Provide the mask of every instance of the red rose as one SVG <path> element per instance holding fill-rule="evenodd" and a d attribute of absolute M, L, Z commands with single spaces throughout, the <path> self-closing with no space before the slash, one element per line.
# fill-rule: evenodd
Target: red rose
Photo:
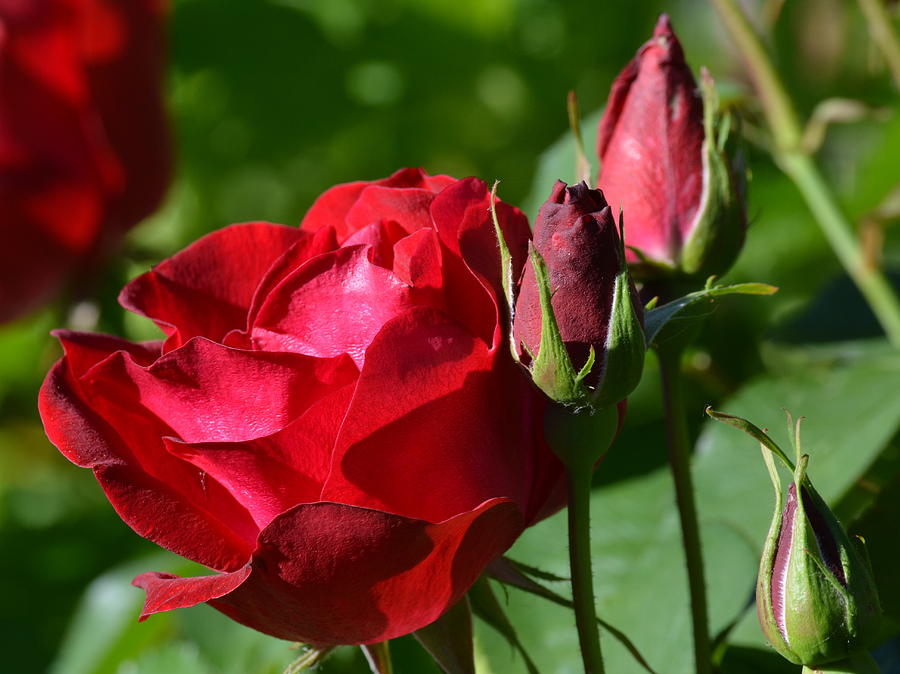
<path fill-rule="evenodd" d="M 168 179 L 168 146 L 161 99 L 163 0 L 0 0 L 0 229 L 4 238 L 0 261 L 0 321 L 8 320 L 46 299 L 66 277 L 89 266 L 91 259 L 158 206 Z"/>
<path fill-rule="evenodd" d="M 134 581 L 148 592 L 144 615 L 206 601 L 239 622 L 280 638 L 324 645 L 375 642 L 406 634 L 433 622 L 467 590 L 489 562 L 505 551 L 524 528 L 556 507 L 562 468 L 541 439 L 542 399 L 510 359 L 500 316 L 500 262 L 486 186 L 477 179 L 456 180 L 407 168 L 382 181 L 333 187 L 316 201 L 299 229 L 265 223 L 234 225 L 207 236 L 126 286 L 120 298 L 125 307 L 152 318 L 168 335 L 164 343 L 134 344 L 109 336 L 60 332 L 65 354 L 49 374 L 40 395 L 41 414 L 50 439 L 74 463 L 91 468 L 119 515 L 140 535 L 221 573 L 193 579 L 147 572 Z M 498 203 L 498 216 L 521 270 L 529 233 L 526 218 L 513 207 Z"/>
<path fill-rule="evenodd" d="M 628 259 L 638 276 L 645 277 L 674 270 L 702 278 L 727 271 L 742 246 L 746 224 L 742 160 L 728 142 L 730 125 L 720 123 L 720 111 L 712 79 L 705 73 L 701 90 L 698 86 L 667 16 L 661 15 L 652 36 L 614 81 L 598 131 L 599 183 L 614 209 L 623 208 Z"/>

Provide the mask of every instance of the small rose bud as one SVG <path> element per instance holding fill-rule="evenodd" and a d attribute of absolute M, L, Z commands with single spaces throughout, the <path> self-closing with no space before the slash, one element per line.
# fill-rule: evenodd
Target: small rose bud
<path fill-rule="evenodd" d="M 615 80 L 599 127 L 598 152 L 600 159 L 599 185 L 610 198 L 614 206 L 621 206 L 627 218 L 628 261 L 639 280 L 675 273 L 704 277 L 728 271 L 742 245 L 746 226 L 744 176 L 739 153 L 734 154 L 728 146 L 731 119 L 721 117 L 713 80 L 704 70 L 700 90 L 686 61 L 680 44 L 666 15 L 661 15 L 653 35 Z"/>
<path fill-rule="evenodd" d="M 541 210 L 535 225 L 531 264 L 526 266 L 515 305 L 513 332 L 515 348 L 520 359 L 530 370 L 536 384 L 554 401 L 581 407 L 610 407 L 625 398 L 637 384 L 641 374 L 645 349 L 641 309 L 625 263 L 624 251 L 613 215 L 600 190 L 590 189 L 584 182 L 570 187 L 559 180 Z"/>
<path fill-rule="evenodd" d="M 783 504 L 780 485 L 776 492 L 776 509 L 761 561 L 757 589 L 757 607 L 760 624 L 769 642 L 784 657 L 794 663 L 812 667 L 834 662 L 864 651 L 878 629 L 881 613 L 877 591 L 862 540 L 851 540 L 805 474 L 808 457 L 803 455 L 799 461 Z"/>

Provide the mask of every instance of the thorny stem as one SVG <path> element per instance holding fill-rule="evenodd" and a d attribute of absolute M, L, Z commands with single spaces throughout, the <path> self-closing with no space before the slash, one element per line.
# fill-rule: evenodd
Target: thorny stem
<path fill-rule="evenodd" d="M 697 674 L 712 674 L 712 658 L 709 633 L 705 579 L 698 520 L 690 466 L 690 451 L 681 386 L 680 371 L 682 349 L 658 349 L 670 468 L 675 488 L 676 503 L 679 515 L 689 584 L 695 665 Z"/>
<path fill-rule="evenodd" d="M 594 599 L 591 561 L 590 538 L 590 499 L 592 466 L 588 465 L 581 468 L 575 466 L 567 467 L 569 552 L 575 617 L 585 674 L 604 674 L 604 669 Z"/>
<path fill-rule="evenodd" d="M 797 186 L 834 252 L 867 301 L 891 343 L 900 349 L 900 302 L 880 269 L 867 263 L 850 222 L 839 206 L 832 190 L 825 180 L 813 159 L 802 147 L 802 129 L 788 95 L 759 38 L 734 0 L 711 0 L 740 52 L 761 101 L 774 141 L 772 152 L 776 162 Z"/>

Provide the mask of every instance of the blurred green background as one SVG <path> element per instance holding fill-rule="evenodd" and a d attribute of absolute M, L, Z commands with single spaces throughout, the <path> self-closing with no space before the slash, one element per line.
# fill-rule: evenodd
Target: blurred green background
<path fill-rule="evenodd" d="M 124 282 L 208 231 L 237 221 L 264 220 L 296 224 L 315 197 L 336 182 L 383 177 L 401 166 L 421 165 L 433 173 L 501 179 L 501 196 L 533 213 L 557 177 L 574 177 L 565 108 L 566 91 L 575 89 L 587 114 L 602 105 L 613 77 L 650 35 L 658 13 L 669 12 L 692 66 L 708 65 L 725 95 L 739 101 L 748 91 L 728 41 L 708 5 L 702 1 L 614 3 L 532 0 L 175 0 L 171 17 L 169 99 L 178 157 L 176 176 L 163 209 L 131 233 L 120 256 L 110 261 L 94 284 L 95 301 L 52 307 L 0 330 L 0 667 L 3 672 L 223 674 L 279 672 L 297 655 L 288 645 L 238 626 L 205 606 L 136 621 L 143 594 L 128 583 L 141 570 L 192 571 L 190 566 L 137 537 L 116 517 L 88 472 L 71 466 L 45 439 L 35 410 L 36 389 L 59 351 L 46 332 L 62 324 L 143 339 L 157 335 L 152 325 L 119 309 L 114 299 Z M 726 281 L 766 281 L 782 288 L 773 298 L 725 298 L 688 359 L 688 410 L 698 440 L 695 469 L 708 569 L 712 621 L 725 674 L 790 671 L 762 643 L 750 605 L 757 558 L 771 512 L 771 488 L 754 444 L 733 430 L 702 421 L 705 404 L 749 417 L 784 441 L 782 407 L 805 416 L 811 476 L 848 525 L 868 538 L 888 617 L 878 656 L 885 672 L 898 672 L 900 583 L 896 560 L 900 517 L 900 358 L 880 337 L 877 325 L 831 253 L 797 192 L 759 147 L 749 144 L 751 228 L 743 255 Z M 900 111 L 897 96 L 855 3 L 843 0 L 745 2 L 756 15 L 803 115 L 827 97 L 852 97 L 875 109 L 866 119 L 830 128 L 818 158 L 871 251 L 882 253 L 886 269 L 900 275 L 900 236 L 884 201 L 900 182 Z M 595 566 L 600 614 L 625 631 L 661 674 L 685 674 L 691 670 L 686 588 L 665 458 L 655 361 L 651 356 L 621 440 L 597 474 L 594 507 Z M 501 595 L 523 640 L 545 674 L 580 670 L 572 616 L 555 607 L 512 591 Z M 565 576 L 564 522 L 557 516 L 527 532 L 511 556 Z M 525 671 L 509 646 L 486 626 L 477 627 L 479 671 L 503 674 Z M 395 642 L 395 667 L 400 674 L 436 671 L 414 640 Z M 341 649 L 321 667 L 324 672 L 367 672 L 357 649 Z M 642 671 L 608 636 L 609 671 L 614 674 Z M 753 100 L 745 100 L 749 135 L 759 137 Z"/>

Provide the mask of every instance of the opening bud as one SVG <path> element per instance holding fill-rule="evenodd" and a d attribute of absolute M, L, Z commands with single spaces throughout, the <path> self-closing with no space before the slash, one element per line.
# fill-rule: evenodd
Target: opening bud
<path fill-rule="evenodd" d="M 731 116 L 722 113 L 710 73 L 702 70 L 699 88 L 667 15 L 661 15 L 650 40 L 643 45 L 614 81 L 598 131 L 599 183 L 616 205 L 621 204 L 630 221 L 626 241 L 635 275 L 640 281 L 676 274 L 702 278 L 727 271 L 739 253 L 746 228 L 746 174 L 741 153 L 736 150 Z"/>

